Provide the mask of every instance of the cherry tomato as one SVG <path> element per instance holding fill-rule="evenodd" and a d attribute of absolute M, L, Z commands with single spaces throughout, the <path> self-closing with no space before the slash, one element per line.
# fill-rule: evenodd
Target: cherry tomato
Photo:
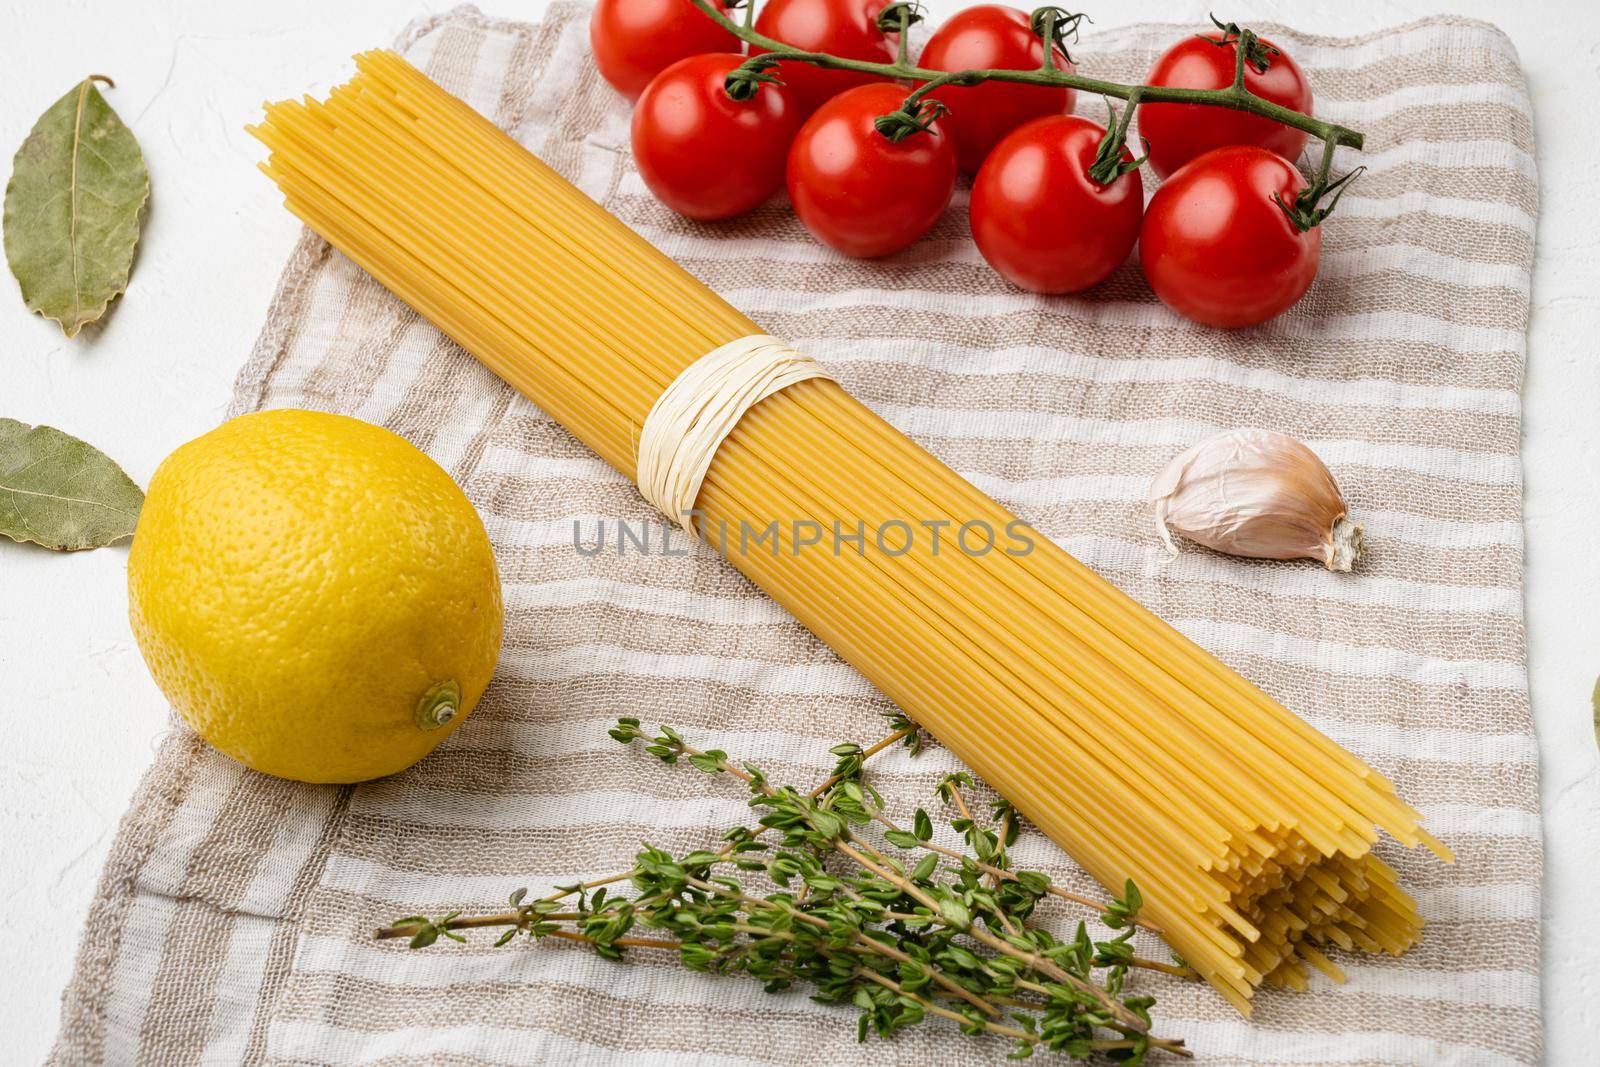
<path fill-rule="evenodd" d="M 1159 187 L 1146 209 L 1139 242 L 1142 271 L 1157 295 L 1176 311 L 1195 321 L 1224 328 L 1253 325 L 1274 317 L 1295 303 L 1309 287 L 1318 268 L 1321 236 L 1319 226 L 1302 233 L 1273 198 L 1274 193 L 1290 206 L 1306 183 L 1296 168 L 1281 156 L 1255 145 L 1217 148 L 1183 166 Z"/>
<path fill-rule="evenodd" d="M 876 18 L 889 0 L 771 0 L 759 9 L 754 27 L 759 33 L 805 51 L 825 52 L 843 58 L 889 63 L 897 59 L 898 35 L 888 35 L 877 29 Z M 791 90 L 803 112 L 807 115 L 833 97 L 853 87 L 883 80 L 872 75 L 840 70 L 828 70 L 801 63 L 779 64 L 779 76 Z M 750 55 L 764 54 L 766 50 L 751 46 Z"/>
<path fill-rule="evenodd" d="M 914 242 L 935 223 L 951 199 L 956 177 L 955 149 L 936 121 L 927 131 L 915 132 L 896 144 L 875 130 L 874 119 L 901 107 L 907 90 L 893 83 L 874 83 L 852 89 L 828 101 L 803 125 L 790 150 L 787 173 L 788 190 L 796 213 L 815 238 L 851 256 L 872 257 L 889 254 Z"/>
<path fill-rule="evenodd" d="M 1260 116 L 1206 105 L 1149 103 L 1138 109 L 1139 133 L 1148 143 L 1149 163 L 1162 179 L 1205 152 L 1228 145 L 1256 145 L 1294 162 L 1306 146 L 1308 134 Z M 1193 36 L 1180 41 L 1159 57 L 1146 78 L 1147 84 L 1182 88 L 1219 89 L 1232 86 L 1237 53 L 1237 43 L 1218 44 L 1222 35 L 1214 33 L 1205 37 Z M 1287 53 L 1264 53 L 1269 65 L 1263 73 L 1247 62 L 1244 71 L 1244 87 L 1266 100 L 1308 115 L 1312 113 L 1312 92 L 1302 70 Z M 1259 44 L 1273 49 L 1271 42 L 1263 40 Z"/>
<path fill-rule="evenodd" d="M 695 7 L 689 0 L 598 0 L 590 21 L 590 39 L 597 66 L 608 83 L 631 99 L 637 98 L 656 75 L 680 59 L 711 52 L 731 52 L 739 49 L 739 40 Z M 711 0 L 719 10 L 727 11 L 722 0 Z"/>
<path fill-rule="evenodd" d="M 1143 203 L 1142 179 L 1136 169 L 1103 186 L 1088 175 L 1106 129 L 1075 114 L 1037 119 L 1015 130 L 992 150 L 976 177 L 971 194 L 970 216 L 973 239 L 989 265 L 1018 287 L 1041 293 L 1074 292 L 1096 284 L 1125 262 L 1139 235 Z M 1124 149 L 1123 160 L 1131 164 L 1132 156 Z"/>
<path fill-rule="evenodd" d="M 944 122 L 957 147 L 960 169 L 974 173 L 994 146 L 1009 133 L 1034 118 L 1072 112 L 1076 94 L 1070 89 L 987 81 L 975 86 L 937 88 L 929 95 L 942 101 L 949 110 Z M 1042 40 L 1032 32 L 1028 13 L 1002 5 L 981 5 L 960 10 L 933 33 L 918 60 L 921 67 L 940 70 L 987 69 L 1033 69 L 1041 66 L 1044 54 Z M 1067 73 L 1075 69 L 1060 49 L 1055 48 L 1055 64 Z"/>
<path fill-rule="evenodd" d="M 725 77 L 745 59 L 735 53 L 713 53 L 680 60 L 655 77 L 641 96 L 632 117 L 631 140 L 636 164 L 651 193 L 673 210 L 701 221 L 725 218 L 756 208 L 783 184 L 786 152 L 801 123 L 801 114 L 784 86 L 763 84 L 749 101 L 734 101 L 725 90 Z"/>

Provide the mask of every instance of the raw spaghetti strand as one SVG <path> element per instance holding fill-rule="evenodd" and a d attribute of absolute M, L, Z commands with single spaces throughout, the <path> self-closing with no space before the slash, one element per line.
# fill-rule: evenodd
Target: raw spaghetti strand
<path fill-rule="evenodd" d="M 1423 920 L 1389 868 L 1370 851 L 1381 831 L 1450 858 L 1388 781 L 1047 540 L 1027 553 L 940 551 L 910 532 L 926 523 L 1008 530 L 1015 517 L 825 378 L 793 382 L 746 410 L 713 453 L 696 498 L 700 534 L 991 784 L 1107 887 L 1132 878 L 1168 942 L 1242 1013 L 1259 984 L 1305 988 L 1310 969 L 1343 980 L 1324 948 L 1400 954 L 1419 938 Z M 702 356 L 760 329 L 475 112 L 391 52 L 359 55 L 357 76 L 326 99 L 269 105 L 256 134 L 271 151 L 262 169 L 280 185 L 290 210 L 632 479 L 636 477 L 638 431 L 662 393 Z M 826 531 L 864 531 L 859 550 L 805 551 L 795 522 Z M 871 547 L 866 540 L 898 520 L 908 535 Z M 770 531 L 755 547 L 725 543 L 729 532 Z"/>

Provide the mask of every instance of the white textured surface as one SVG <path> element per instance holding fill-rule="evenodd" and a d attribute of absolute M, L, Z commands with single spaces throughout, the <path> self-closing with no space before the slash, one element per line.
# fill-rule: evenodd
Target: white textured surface
<path fill-rule="evenodd" d="M 51 325 L 23 313 L 9 279 L 0 279 L 0 415 L 55 425 L 104 447 L 143 484 L 168 450 L 214 426 L 226 408 L 232 377 L 250 348 L 296 226 L 252 167 L 259 154 L 242 129 L 264 98 L 320 90 L 345 77 L 351 52 L 390 40 L 407 18 L 448 5 L 282 0 L 273 5 L 186 2 L 12 3 L 3 4 L 7 67 L 0 89 L 0 156 L 10 155 L 42 108 L 89 71 L 111 74 L 120 86 L 108 97 L 141 139 L 153 175 L 153 204 L 130 296 L 98 335 L 67 343 Z M 1600 1025 L 1600 921 L 1589 897 L 1595 855 L 1600 854 L 1600 770 L 1587 703 L 1600 658 L 1589 602 L 1600 588 L 1600 561 L 1590 546 L 1600 518 L 1600 366 L 1593 351 L 1600 309 L 1588 287 L 1600 273 L 1600 248 L 1592 222 L 1600 160 L 1586 106 L 1600 88 L 1600 12 L 1587 3 L 1501 5 L 1488 0 L 1388 0 L 1378 3 L 1255 3 L 1226 11 L 1229 18 L 1280 20 L 1314 32 L 1357 34 L 1443 10 L 1495 20 L 1512 36 L 1527 70 L 1535 106 L 1542 201 L 1526 402 L 1527 602 L 1533 698 L 1541 750 L 1547 848 L 1544 981 L 1548 1060 L 1557 1064 L 1589 1062 Z M 13 1022 L 7 1060 L 38 1061 L 54 1033 L 58 991 L 69 975 L 79 927 L 115 825 L 165 725 L 166 708 L 144 669 L 125 626 L 124 548 L 65 556 L 0 543 L 0 666 L 11 729 L 0 758 L 0 819 L 7 847 L 0 854 L 0 926 L 13 964 L 0 971 L 0 998 Z M 1206 3 L 1121 2 L 1090 11 L 1103 25 L 1152 19 L 1204 21 Z M 536 18 L 541 0 L 502 7 L 518 18 Z M 936 15 L 963 6 L 958 0 L 933 0 Z"/>

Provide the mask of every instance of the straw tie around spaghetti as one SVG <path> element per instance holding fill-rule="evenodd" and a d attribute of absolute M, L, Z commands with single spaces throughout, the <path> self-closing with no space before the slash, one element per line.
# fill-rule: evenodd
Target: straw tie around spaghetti
<path fill-rule="evenodd" d="M 729 342 L 697 359 L 670 383 L 650 409 L 637 441 L 636 483 L 647 500 L 694 536 L 692 509 L 717 450 L 748 410 L 762 400 L 794 384 L 812 378 L 831 378 L 820 364 L 774 337 L 755 333 Z"/>

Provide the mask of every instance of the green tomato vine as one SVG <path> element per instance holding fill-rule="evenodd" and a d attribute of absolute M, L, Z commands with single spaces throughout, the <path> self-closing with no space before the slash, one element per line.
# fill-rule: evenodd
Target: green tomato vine
<path fill-rule="evenodd" d="M 975 69 L 947 71 L 920 68 L 909 61 L 907 30 L 924 16 L 915 0 L 894 0 L 876 16 L 880 31 L 899 34 L 899 51 L 894 63 L 867 61 L 796 49 L 753 29 L 754 0 L 742 0 L 729 6 L 745 8 L 743 20 L 736 22 L 709 0 L 690 0 L 702 12 L 740 40 L 766 51 L 750 58 L 728 75 L 726 89 L 732 99 L 749 100 L 764 84 L 781 83 L 775 68 L 788 61 L 918 83 L 897 111 L 878 117 L 877 132 L 895 142 L 928 130 L 946 108 L 940 100 L 927 98 L 929 93 L 944 86 L 971 86 L 991 81 L 1073 89 L 1106 97 L 1111 116 L 1090 176 L 1107 185 L 1143 161 L 1125 161 L 1123 151 L 1135 112 L 1144 103 L 1199 104 L 1246 112 L 1306 132 L 1322 142 L 1321 158 L 1312 181 L 1291 203 L 1277 202 L 1300 231 L 1308 231 L 1324 220 L 1362 167 L 1336 178 L 1332 174 L 1335 151 L 1340 145 L 1359 150 L 1365 140 L 1359 131 L 1289 109 L 1252 93 L 1245 85 L 1246 66 L 1263 73 L 1279 53 L 1247 28 L 1213 19 L 1221 34 L 1218 47 L 1234 45 L 1236 62 L 1232 86 L 1220 89 L 1198 89 L 1119 83 L 1086 76 L 1055 64 L 1056 48 L 1065 54 L 1068 40 L 1075 42 L 1085 16 L 1051 6 L 1037 8 L 1029 18 L 1034 33 L 1046 44 L 1042 64 L 1036 69 Z M 1110 99 L 1125 101 L 1120 116 Z"/>

